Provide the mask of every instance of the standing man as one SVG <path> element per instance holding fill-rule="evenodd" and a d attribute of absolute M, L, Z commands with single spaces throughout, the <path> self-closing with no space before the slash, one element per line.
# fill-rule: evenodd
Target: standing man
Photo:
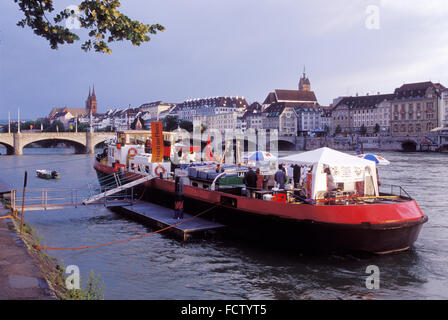
<path fill-rule="evenodd" d="M 299 184 L 301 173 L 301 169 L 299 165 L 298 164 L 294 164 L 293 169 L 293 176 L 294 188 L 296 188 L 300 185 Z"/>
<path fill-rule="evenodd" d="M 183 212 L 184 194 L 184 190 L 183 179 L 181 179 L 178 175 L 175 179 L 175 197 L 174 208 L 175 212 L 174 219 L 183 219 Z"/>
<path fill-rule="evenodd" d="M 243 181 L 246 186 L 246 190 L 247 196 L 251 198 L 253 193 L 253 190 L 257 188 L 257 175 L 253 170 L 251 166 L 250 167 L 249 165 L 248 170 L 245 174 Z"/>
<path fill-rule="evenodd" d="M 257 177 L 256 186 L 257 189 L 261 190 L 263 189 L 264 177 L 261 173 L 260 168 L 256 168 L 256 173 Z"/>
<path fill-rule="evenodd" d="M 324 171 L 326 173 L 327 177 L 327 191 L 333 191 L 337 190 L 337 185 L 334 181 L 334 179 L 331 173 L 330 168 L 326 167 Z"/>
<path fill-rule="evenodd" d="M 275 181 L 278 185 L 279 189 L 284 189 L 286 181 L 286 174 L 284 169 L 282 165 L 280 164 L 278 167 L 278 171 L 276 172 L 274 177 Z"/>
<path fill-rule="evenodd" d="M 288 183 L 293 183 L 293 176 L 294 166 L 290 164 L 287 164 L 286 167 L 286 171 Z"/>

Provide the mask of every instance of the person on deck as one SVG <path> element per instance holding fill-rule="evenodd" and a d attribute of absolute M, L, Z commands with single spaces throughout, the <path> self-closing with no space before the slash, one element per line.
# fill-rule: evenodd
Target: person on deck
<path fill-rule="evenodd" d="M 294 164 L 293 167 L 293 178 L 294 188 L 297 188 L 299 186 L 299 182 L 301 174 L 301 169 L 299 165 L 298 164 Z"/>
<path fill-rule="evenodd" d="M 282 165 L 281 164 L 278 166 L 278 170 L 275 174 L 274 179 L 275 181 L 278 185 L 279 189 L 284 189 L 286 181 L 286 174 L 284 169 Z"/>
<path fill-rule="evenodd" d="M 256 171 L 257 179 L 256 184 L 256 188 L 260 190 L 264 189 L 263 188 L 264 177 L 260 172 L 260 168 L 257 168 Z"/>
<path fill-rule="evenodd" d="M 220 173 L 224 172 L 224 170 L 221 165 L 222 164 L 218 163 L 216 169 L 216 173 Z"/>
<path fill-rule="evenodd" d="M 257 187 L 257 175 L 253 170 L 251 166 L 249 166 L 248 169 L 249 169 L 245 174 L 243 181 L 246 186 L 247 194 L 247 196 L 251 198 L 253 196 L 253 192 Z"/>
<path fill-rule="evenodd" d="M 337 186 L 331 173 L 330 168 L 325 168 L 325 172 L 327 175 L 327 191 L 332 191 L 337 190 Z"/>
<path fill-rule="evenodd" d="M 174 208 L 175 210 L 174 219 L 183 219 L 183 213 L 184 193 L 184 186 L 183 181 L 178 175 L 175 179 L 175 197 Z"/>
<path fill-rule="evenodd" d="M 292 164 L 288 164 L 286 168 L 286 172 L 288 179 L 289 183 L 292 183 L 293 181 L 294 170 L 294 166 Z"/>

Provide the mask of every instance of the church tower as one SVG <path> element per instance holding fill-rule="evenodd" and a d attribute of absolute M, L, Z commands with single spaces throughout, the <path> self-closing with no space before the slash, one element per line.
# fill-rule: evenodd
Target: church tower
<path fill-rule="evenodd" d="M 310 81 L 306 75 L 305 71 L 305 67 L 304 67 L 302 76 L 301 77 L 299 81 L 299 91 L 311 91 Z"/>
<path fill-rule="evenodd" d="M 94 86 L 93 85 L 93 90 L 91 94 L 89 86 L 89 93 L 88 97 L 86 101 L 86 110 L 87 114 L 96 114 L 97 112 L 97 103 Z"/>

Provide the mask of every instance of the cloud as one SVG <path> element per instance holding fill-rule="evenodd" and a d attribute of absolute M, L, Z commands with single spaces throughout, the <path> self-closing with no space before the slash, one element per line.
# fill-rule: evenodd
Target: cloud
<path fill-rule="evenodd" d="M 325 77 L 320 81 L 319 86 L 332 89 L 333 93 L 330 99 L 343 95 L 354 95 L 357 93 L 363 95 L 367 93 L 376 94 L 378 91 L 382 93 L 393 93 L 394 89 L 406 83 L 426 81 L 441 82 L 446 85 L 447 77 L 445 67 L 448 63 L 448 43 L 447 45 L 433 48 L 423 54 L 431 58 L 425 59 L 421 59 L 419 56 L 422 52 L 416 53 L 416 55 L 400 61 L 394 60 L 389 63 L 365 65 L 363 68 L 358 68 L 343 74 L 339 74 Z M 326 102 L 320 102 L 325 104 Z"/>
<path fill-rule="evenodd" d="M 309 30 L 311 36 L 321 36 L 338 33 L 347 32 L 356 27 L 358 28 L 364 26 L 365 14 L 365 6 L 355 1 L 340 0 L 336 1 L 323 1 L 311 2 L 314 6 L 308 8 L 306 19 L 311 21 Z"/>
<path fill-rule="evenodd" d="M 446 0 L 427 0 L 423 1 L 419 0 L 381 0 L 380 3 L 381 8 L 388 10 L 393 10 L 398 13 L 405 15 L 409 14 L 415 16 L 428 17 L 445 16 L 448 12 L 448 6 Z"/>

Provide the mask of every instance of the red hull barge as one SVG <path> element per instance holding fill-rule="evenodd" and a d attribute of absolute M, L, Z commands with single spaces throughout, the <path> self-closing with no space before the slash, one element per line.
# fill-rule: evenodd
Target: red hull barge
<path fill-rule="evenodd" d="M 194 213 L 211 206 L 217 207 L 203 218 L 208 218 L 228 226 L 228 233 L 234 235 L 241 235 L 255 241 L 261 241 L 271 243 L 279 243 L 283 246 L 291 247 L 306 251 L 362 251 L 380 254 L 406 250 L 415 242 L 423 225 L 429 219 L 423 213 L 415 200 L 401 196 L 399 201 L 388 201 L 379 203 L 346 205 L 331 205 L 293 204 L 249 198 L 219 191 L 212 191 L 186 185 L 184 186 L 185 210 Z M 174 181 L 156 178 L 138 186 L 146 200 L 172 207 L 174 202 Z M 99 177 L 113 174 L 113 168 L 96 161 L 94 166 Z M 137 174 L 124 172 L 125 178 L 131 180 L 139 179 Z"/>

